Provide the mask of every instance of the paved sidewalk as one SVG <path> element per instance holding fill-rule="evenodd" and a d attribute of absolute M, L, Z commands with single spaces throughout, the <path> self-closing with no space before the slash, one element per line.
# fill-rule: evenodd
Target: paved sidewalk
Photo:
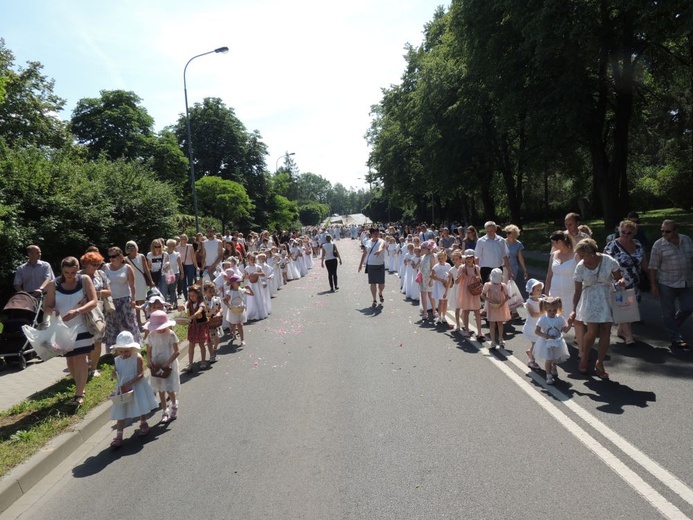
<path fill-rule="evenodd" d="M 64 378 L 69 376 L 64 358 L 57 357 L 44 362 L 36 359 L 29 361 L 26 370 L 20 370 L 18 365 L 10 363 L 0 371 L 0 411 L 4 411 L 21 402 L 32 395 L 45 389 Z"/>

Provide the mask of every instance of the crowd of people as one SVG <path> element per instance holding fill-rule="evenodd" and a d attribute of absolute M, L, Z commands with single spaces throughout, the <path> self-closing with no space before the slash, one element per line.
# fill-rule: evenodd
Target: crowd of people
<path fill-rule="evenodd" d="M 395 224 L 381 227 L 334 226 L 306 229 L 302 235 L 261 233 L 217 233 L 213 228 L 189 241 L 187 235 L 151 241 L 147 254 L 141 253 L 136 241 L 127 241 L 124 252 L 119 246 L 109 246 L 106 259 L 92 246 L 78 259 L 70 255 L 61 261 L 59 277 L 55 277 L 49 263 L 42 261 L 39 245 L 27 246 L 28 261 L 17 268 L 13 287 L 43 298 L 43 311 L 51 319 L 59 317 L 72 332 L 72 344 L 65 347 L 68 370 L 75 381 L 74 406 L 82 405 L 88 376 L 99 377 L 98 364 L 104 349 L 116 356 L 117 392 L 113 415 L 118 427 L 113 447 L 121 446 L 124 419 L 140 417 L 140 435 L 148 434 L 147 414 L 161 406 L 163 423 L 177 418 L 180 385 L 178 339 L 172 329 L 176 321 L 187 324 L 188 360 L 183 372 L 197 370 L 193 362 L 196 348 L 200 353 L 200 371 L 215 363 L 220 340 L 225 334 L 245 345 L 243 323 L 266 319 L 272 312 L 272 301 L 284 285 L 307 274 L 318 259 L 326 272 L 331 292 L 338 290 L 337 266 L 343 262 L 336 242 L 344 238 L 359 239 L 362 252 L 358 269 L 367 271 L 373 307 L 384 304 L 386 273 L 398 276 L 400 291 L 406 299 L 419 304 L 422 320 L 448 327 L 497 349 L 505 346 L 505 325 L 516 312 L 526 315 L 522 331 L 530 345 L 526 352 L 531 369 L 545 369 L 547 382 L 552 385 L 558 376 L 557 365 L 570 357 L 565 336 L 572 329 L 579 356 L 579 372 L 588 373 L 593 344 L 599 339 L 593 373 L 608 380 L 604 362 L 609 348 L 612 323 L 618 323 L 617 335 L 628 345 L 636 344 L 631 323 L 640 319 L 636 312 L 627 319 L 616 313 L 626 294 L 639 303 L 643 289 L 660 298 L 664 326 L 674 349 L 689 349 L 680 327 L 693 310 L 693 243 L 689 237 L 678 233 L 678 223 L 665 219 L 661 226 L 662 238 L 654 242 L 648 262 L 644 236 L 635 213 L 622 221 L 601 252 L 589 229 L 579 225 L 579 215 L 570 212 L 565 218 L 565 229 L 550 234 L 551 251 L 545 283 L 529 277 L 517 226 L 501 227 L 489 220 L 481 237 L 474 226 L 434 229 L 426 225 L 411 228 Z M 150 381 L 144 379 L 144 360 L 139 349 L 145 345 Z M 482 329 L 482 317 L 488 322 L 488 337 Z M 523 278 L 524 295 L 515 282 Z M 103 327 L 94 326 L 100 314 Z M 448 310 L 454 322 L 448 324 Z"/>
<path fill-rule="evenodd" d="M 405 299 L 419 304 L 422 320 L 449 327 L 481 342 L 490 341 L 491 350 L 504 346 L 504 325 L 517 311 L 526 316 L 523 333 L 532 345 L 527 351 L 528 365 L 535 370 L 541 367 L 537 361 L 543 361 L 549 383 L 553 384 L 558 375 L 556 364 L 566 360 L 569 353 L 563 335 L 572 329 L 579 359 L 579 372 L 586 374 L 590 371 L 590 357 L 595 341 L 598 346 L 593 368 L 597 376 L 606 379 L 610 377 L 604 366 L 609 347 L 612 324 L 617 323 L 617 335 L 628 347 L 636 344 L 631 323 L 640 321 L 638 307 L 643 289 L 660 298 L 664 327 L 674 349 L 689 349 L 681 333 L 681 325 L 693 311 L 693 243 L 688 236 L 679 234 L 677 222 L 665 219 L 661 226 L 662 238 L 654 242 L 648 263 L 645 237 L 638 225 L 638 214 L 632 213 L 622 220 L 601 251 L 588 226 L 581 225 L 578 213 L 568 213 L 564 219 L 565 229 L 550 234 L 551 251 L 545 284 L 528 276 L 518 226 L 510 225 L 502 228 L 492 221 L 484 223 L 485 234 L 480 237 L 474 225 L 435 229 L 425 224 L 412 227 L 397 224 L 375 227 L 360 233 L 362 255 L 358 270 L 366 268 L 373 306 L 384 303 L 385 271 L 397 275 L 401 292 Z M 488 324 L 488 336 L 481 330 L 484 316 Z M 475 330 L 470 329 L 469 315 L 474 314 Z M 447 310 L 455 321 L 448 324 Z M 525 284 L 516 283 L 522 276 Z"/>
<path fill-rule="evenodd" d="M 210 227 L 205 235 L 197 234 L 190 243 L 186 235 L 152 241 L 145 255 L 135 241 L 127 241 L 124 252 L 119 246 L 108 247 L 106 259 L 95 246 L 89 247 L 79 259 L 71 255 L 62 260 L 57 278 L 49 262 L 42 261 L 40 247 L 32 244 L 26 248 L 28 260 L 17 268 L 13 287 L 42 299 L 44 323 L 58 318 L 69 330 L 69 344 L 59 345 L 75 384 L 74 407 L 84 404 L 85 389 L 89 377 L 100 377 L 99 362 L 104 351 L 115 355 L 118 402 L 112 416 L 117 422 L 117 435 L 113 447 L 122 445 L 122 429 L 125 419 L 141 417 L 140 435 L 149 432 L 145 416 L 160 405 L 164 423 L 177 417 L 179 384 L 178 338 L 172 328 L 178 323 L 187 324 L 188 361 L 182 372 L 207 369 L 215 361 L 221 338 L 228 333 L 233 341 L 245 344 L 244 323 L 268 318 L 272 312 L 272 301 L 286 283 L 305 276 L 313 268 L 317 252 L 312 235 L 283 234 L 281 238 L 268 232 L 251 233 L 246 240 L 241 233 L 218 234 Z M 341 260 L 334 246 L 326 259 L 323 251 L 322 265 L 327 265 L 336 286 L 336 259 Z M 146 346 L 147 365 L 151 371 L 150 383 L 143 379 L 144 360 L 138 349 Z M 200 365 L 193 364 L 196 348 L 200 351 Z M 132 394 L 126 402 L 121 396 Z M 159 400 L 154 399 L 154 392 L 158 392 Z"/>

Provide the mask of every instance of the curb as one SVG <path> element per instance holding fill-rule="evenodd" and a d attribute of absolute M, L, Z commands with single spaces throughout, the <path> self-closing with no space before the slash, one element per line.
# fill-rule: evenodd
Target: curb
<path fill-rule="evenodd" d="M 51 440 L 29 459 L 11 470 L 0 482 L 0 514 L 5 511 L 24 495 L 81 446 L 95 433 L 110 421 L 111 403 L 107 401 L 90 410 L 84 418 L 74 426 L 72 431 L 64 432 Z M 181 342 L 179 359 L 188 353 L 188 341 Z M 145 370 L 145 376 L 149 376 L 149 370 Z"/>

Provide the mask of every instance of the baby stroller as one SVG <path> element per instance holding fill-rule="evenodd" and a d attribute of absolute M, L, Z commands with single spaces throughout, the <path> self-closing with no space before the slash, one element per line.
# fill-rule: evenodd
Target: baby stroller
<path fill-rule="evenodd" d="M 4 366 L 13 357 L 23 371 L 28 361 L 38 356 L 22 331 L 22 326 L 27 325 L 36 328 L 41 311 L 40 301 L 27 292 L 17 292 L 7 302 L 0 317 L 3 327 L 0 337 L 0 366 Z"/>

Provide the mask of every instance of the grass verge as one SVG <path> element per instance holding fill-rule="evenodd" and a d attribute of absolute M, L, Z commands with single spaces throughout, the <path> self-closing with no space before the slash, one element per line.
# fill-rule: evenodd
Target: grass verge
<path fill-rule="evenodd" d="M 109 356 L 105 356 L 99 366 L 102 376 L 89 380 L 86 387 L 84 404 L 76 410 L 69 404 L 74 395 L 75 389 L 74 381 L 68 377 L 64 379 L 7 410 L 0 413 L 0 477 L 35 454 L 50 440 L 80 421 L 92 409 L 104 401 L 114 388 L 115 383 L 111 376 L 114 370 L 113 359 Z"/>

